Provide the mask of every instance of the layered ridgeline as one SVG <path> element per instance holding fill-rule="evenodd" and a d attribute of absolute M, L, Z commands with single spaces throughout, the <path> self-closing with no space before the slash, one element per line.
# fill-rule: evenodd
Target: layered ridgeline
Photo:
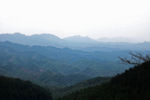
<path fill-rule="evenodd" d="M 60 55 L 56 53 L 58 52 L 62 53 L 61 50 L 51 47 L 33 47 L 14 44 L 8 42 L 4 42 L 6 43 L 0 43 L 0 74 L 2 75 L 14 77 L 18 77 L 22 79 L 29 80 L 30 80 L 35 83 L 37 83 L 41 85 L 51 85 L 62 86 L 74 84 L 80 81 L 88 79 L 88 77 L 84 75 L 76 74 L 75 72 L 79 71 L 77 70 L 79 69 L 75 68 L 68 64 L 66 64 L 63 62 L 57 59 L 51 59 L 51 56 L 58 58 L 56 57 Z M 44 54 L 44 53 L 48 53 L 49 54 Z"/>
<path fill-rule="evenodd" d="M 81 50 L 86 51 L 104 51 L 121 50 L 149 50 L 150 48 L 150 44 L 149 42 L 139 43 L 130 43 L 136 41 L 131 41 L 125 38 L 118 38 L 110 39 L 106 38 L 97 40 L 92 39 L 88 37 L 78 36 L 73 36 L 62 39 L 54 35 L 50 34 L 43 34 L 27 36 L 23 34 L 17 33 L 14 34 L 0 34 L 0 42 L 9 41 L 14 43 L 18 43 L 20 44 L 33 46 L 34 45 L 47 46 L 51 46 L 59 48 L 63 48 L 66 47 L 68 48 Z M 122 41 L 123 40 L 125 41 Z"/>
<path fill-rule="evenodd" d="M 1 76 L 0 77 L 0 100 L 52 100 L 51 94 L 48 91 L 41 87 L 37 85 L 30 83 L 32 82 L 27 81 L 23 81 L 19 79 L 12 78 Z"/>
<path fill-rule="evenodd" d="M 110 82 L 106 83 L 105 84 L 92 87 L 85 89 L 83 89 L 77 92 L 75 92 L 60 99 L 58 100 L 150 100 L 150 85 L 149 87 L 150 81 L 150 61 L 149 61 L 147 62 L 146 62 L 137 66 L 126 71 L 122 74 L 115 76 L 117 77 L 112 78 Z"/>
<path fill-rule="evenodd" d="M 84 80 L 85 80 L 98 76 L 111 76 L 124 71 L 124 70 L 128 68 L 129 67 L 122 67 L 122 63 L 121 65 L 120 62 L 117 62 L 118 58 L 118 56 L 123 56 L 127 55 L 128 51 L 120 51 L 106 52 L 108 51 L 102 52 L 86 52 L 77 50 L 73 50 L 66 48 L 57 48 L 49 46 L 30 46 L 17 44 L 9 42 L 1 42 L 0 45 L 0 74 L 3 75 L 15 77 L 18 77 L 22 79 L 30 80 L 41 85 L 48 85 L 63 86 L 67 86 L 75 84 Z"/>

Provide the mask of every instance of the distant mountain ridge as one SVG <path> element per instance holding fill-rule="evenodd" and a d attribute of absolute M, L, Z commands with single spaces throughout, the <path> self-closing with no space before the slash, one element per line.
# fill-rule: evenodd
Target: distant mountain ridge
<path fill-rule="evenodd" d="M 149 50 L 150 48 L 150 42 L 136 43 L 130 43 L 130 40 L 126 39 L 127 38 L 122 38 L 110 39 L 106 38 L 98 40 L 97 41 L 88 37 L 78 36 L 73 36 L 62 39 L 54 35 L 46 33 L 34 35 L 28 36 L 25 35 L 20 33 L 17 33 L 13 34 L 0 34 L 0 42 L 9 41 L 14 43 L 25 44 L 23 45 L 28 45 L 33 46 L 31 45 L 47 46 L 51 46 L 59 48 L 68 48 L 81 50 L 86 51 L 99 51 L 103 50 L 104 51 L 111 50 L 115 49 L 115 50 L 119 49 L 126 50 L 135 50 L 133 49 L 140 50 Z M 114 42 L 114 41 L 118 41 L 119 42 Z M 128 41 L 129 42 L 124 42 L 124 41 Z"/>
<path fill-rule="evenodd" d="M 81 36 L 79 35 L 77 35 L 75 36 L 68 37 L 63 39 L 70 42 L 76 42 L 79 43 L 77 42 L 82 43 L 97 43 L 99 41 L 97 41 L 86 36 L 86 37 Z"/>
<path fill-rule="evenodd" d="M 27 36 L 23 34 L 19 33 L 14 33 L 16 34 L 0 34 L 0 41 L 8 41 L 21 44 L 28 45 L 32 45 L 30 46 L 35 45 L 36 45 L 49 46 L 47 45 L 58 47 L 56 46 L 61 47 L 61 45 L 63 41 L 63 40 L 54 35 L 48 34 L 43 34 Z"/>
<path fill-rule="evenodd" d="M 100 38 L 96 41 L 103 42 L 120 42 L 124 43 L 122 42 L 127 43 L 125 42 L 130 43 L 137 43 L 141 41 L 130 39 L 131 38 L 127 38 L 123 37 L 125 38 L 121 37 L 114 37 L 112 38 Z"/>

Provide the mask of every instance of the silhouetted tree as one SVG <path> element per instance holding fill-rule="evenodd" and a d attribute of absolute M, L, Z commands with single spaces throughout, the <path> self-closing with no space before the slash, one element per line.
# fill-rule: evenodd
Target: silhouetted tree
<path fill-rule="evenodd" d="M 150 55 L 146 54 L 145 55 L 138 52 L 133 53 L 133 52 L 128 53 L 130 54 L 130 58 L 124 58 L 126 57 L 122 58 L 124 57 L 119 57 L 120 60 L 124 63 L 136 65 L 142 64 L 141 63 L 150 61 Z"/>

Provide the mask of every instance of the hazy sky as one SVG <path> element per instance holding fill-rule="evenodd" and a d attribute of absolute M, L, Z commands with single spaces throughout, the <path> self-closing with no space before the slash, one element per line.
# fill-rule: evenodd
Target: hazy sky
<path fill-rule="evenodd" d="M 113 37 L 124 37 L 135 38 L 141 40 L 150 40 L 150 0 L 0 0 L 0 33 L 7 33 L 20 32 L 29 35 L 34 34 L 45 33 L 49 33 L 54 34 L 58 36 L 63 37 L 74 35 L 78 35 L 89 36 L 93 38 L 108 37 L 112 38 Z"/>

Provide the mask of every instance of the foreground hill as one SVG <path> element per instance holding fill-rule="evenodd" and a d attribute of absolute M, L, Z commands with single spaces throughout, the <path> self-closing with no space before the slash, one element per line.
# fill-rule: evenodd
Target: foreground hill
<path fill-rule="evenodd" d="M 51 94 L 48 91 L 41 87 L 37 85 L 30 83 L 32 82 L 27 81 L 23 81 L 19 79 L 10 78 L 2 76 L 0 76 L 0 100 L 52 100 Z"/>
<path fill-rule="evenodd" d="M 85 89 L 83 89 L 79 91 L 66 96 L 59 100 L 150 100 L 150 85 L 149 87 L 150 81 L 150 61 L 149 61 L 130 69 L 125 72 L 124 73 L 113 78 L 112 79 L 110 82 L 102 85 L 97 85 L 99 86 L 92 87 Z"/>
<path fill-rule="evenodd" d="M 81 82 L 74 85 L 62 88 L 58 88 L 50 87 L 50 90 L 52 90 L 53 97 L 56 99 L 56 98 L 63 97 L 65 95 L 79 90 L 82 89 L 89 87 L 90 87 L 102 84 L 107 82 L 110 81 L 111 78 L 109 77 L 97 77 L 95 78 L 94 78 Z"/>

